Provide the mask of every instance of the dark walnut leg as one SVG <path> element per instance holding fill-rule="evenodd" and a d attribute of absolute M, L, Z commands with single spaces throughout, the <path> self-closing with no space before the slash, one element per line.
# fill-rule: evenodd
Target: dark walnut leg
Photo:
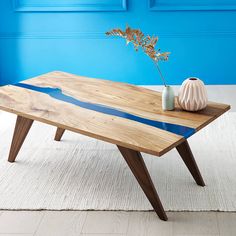
<path fill-rule="evenodd" d="M 55 141 L 60 141 L 65 131 L 65 129 L 59 128 L 58 127 L 54 138 Z"/>
<path fill-rule="evenodd" d="M 191 150 L 189 145 L 187 141 L 187 140 L 185 141 L 176 147 L 176 148 L 184 162 L 187 167 L 198 185 L 203 186 L 205 186 L 205 184 L 198 167 Z"/>
<path fill-rule="evenodd" d="M 132 172 L 136 178 L 139 184 L 147 197 L 154 209 L 157 214 L 160 218 L 161 219 L 165 221 L 168 219 L 164 210 L 161 202 L 155 188 L 143 159 L 140 153 L 140 152 L 135 151 L 130 149 L 119 146 L 117 146 Z"/>
<path fill-rule="evenodd" d="M 30 129 L 32 125 L 33 121 L 33 120 L 19 116 L 17 116 L 16 125 L 15 123 L 15 128 L 11 145 L 8 161 L 10 162 L 14 162 L 19 151 Z"/>

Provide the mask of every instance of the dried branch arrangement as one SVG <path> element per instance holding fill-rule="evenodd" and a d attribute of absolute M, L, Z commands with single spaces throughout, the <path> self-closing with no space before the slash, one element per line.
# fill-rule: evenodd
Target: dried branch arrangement
<path fill-rule="evenodd" d="M 158 70 L 165 86 L 166 86 L 166 83 L 158 64 L 159 61 L 167 61 L 170 53 L 168 52 L 163 52 L 162 54 L 160 49 L 157 49 L 156 51 L 155 47 L 157 43 L 158 39 L 158 37 L 151 36 L 149 35 L 145 36 L 140 29 L 131 29 L 128 25 L 125 30 L 125 31 L 120 30 L 122 29 L 114 29 L 108 32 L 106 32 L 106 35 L 111 36 L 118 36 L 123 38 L 126 39 L 127 44 L 132 43 L 134 46 L 135 51 L 138 51 L 140 47 L 141 48 L 145 54 L 149 56 L 154 62 L 157 67 Z"/>

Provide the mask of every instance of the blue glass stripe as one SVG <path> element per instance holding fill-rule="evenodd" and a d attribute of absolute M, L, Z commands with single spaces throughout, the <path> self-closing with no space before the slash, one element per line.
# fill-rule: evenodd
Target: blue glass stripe
<path fill-rule="evenodd" d="M 14 84 L 14 86 L 16 86 L 24 88 L 43 93 L 47 94 L 56 99 L 69 103 L 79 106 L 83 108 L 106 114 L 115 116 L 127 119 L 144 124 L 151 126 L 183 136 L 186 138 L 190 137 L 191 135 L 195 133 L 195 129 L 189 127 L 158 121 L 149 119 L 137 116 L 114 108 L 100 104 L 97 104 L 81 101 L 70 96 L 63 94 L 61 89 L 57 88 L 44 87 L 40 87 L 28 84 L 20 83 Z"/>

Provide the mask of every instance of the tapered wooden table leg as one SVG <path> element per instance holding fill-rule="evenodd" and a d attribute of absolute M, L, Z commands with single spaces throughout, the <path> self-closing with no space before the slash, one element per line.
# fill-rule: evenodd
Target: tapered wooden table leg
<path fill-rule="evenodd" d="M 161 219 L 165 221 L 168 219 L 163 207 L 150 176 L 144 161 L 140 153 L 140 152 L 119 146 L 117 146 L 127 163 L 138 182 L 154 209 L 157 214 L 160 218 Z"/>
<path fill-rule="evenodd" d="M 33 120 L 19 116 L 17 116 L 16 125 L 15 123 L 15 128 L 11 145 L 8 161 L 10 162 L 14 162 L 19 151 L 32 125 L 33 121 Z"/>
<path fill-rule="evenodd" d="M 197 184 L 201 186 L 205 186 L 205 184 L 198 167 L 191 150 L 189 145 L 187 141 L 187 140 L 185 141 L 176 147 L 176 148 L 183 160 L 185 164 L 189 170 L 195 180 Z"/>
<path fill-rule="evenodd" d="M 58 127 L 54 138 L 55 141 L 60 141 L 65 131 L 65 129 L 59 128 Z"/>

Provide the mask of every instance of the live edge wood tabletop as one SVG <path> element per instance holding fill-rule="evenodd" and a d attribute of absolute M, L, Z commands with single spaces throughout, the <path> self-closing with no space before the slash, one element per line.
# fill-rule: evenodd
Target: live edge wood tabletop
<path fill-rule="evenodd" d="M 177 103 L 175 111 L 163 111 L 161 107 L 161 93 L 132 85 L 104 80 L 89 78 L 70 74 L 65 72 L 55 71 L 15 84 L 4 86 L 0 88 L 0 109 L 9 112 L 17 114 L 17 118 L 8 160 L 13 163 L 34 120 L 49 124 L 57 127 L 55 138 L 59 142 L 65 130 L 68 130 L 79 133 L 117 145 L 121 153 L 159 217 L 163 220 L 167 220 L 167 217 L 140 152 L 143 152 L 157 156 L 161 156 L 173 148 L 176 148 L 193 177 L 198 185 L 204 186 L 205 185 L 190 148 L 186 139 L 194 134 L 231 108 L 229 105 L 210 102 L 206 108 L 199 112 L 187 112 L 180 109 Z"/>

